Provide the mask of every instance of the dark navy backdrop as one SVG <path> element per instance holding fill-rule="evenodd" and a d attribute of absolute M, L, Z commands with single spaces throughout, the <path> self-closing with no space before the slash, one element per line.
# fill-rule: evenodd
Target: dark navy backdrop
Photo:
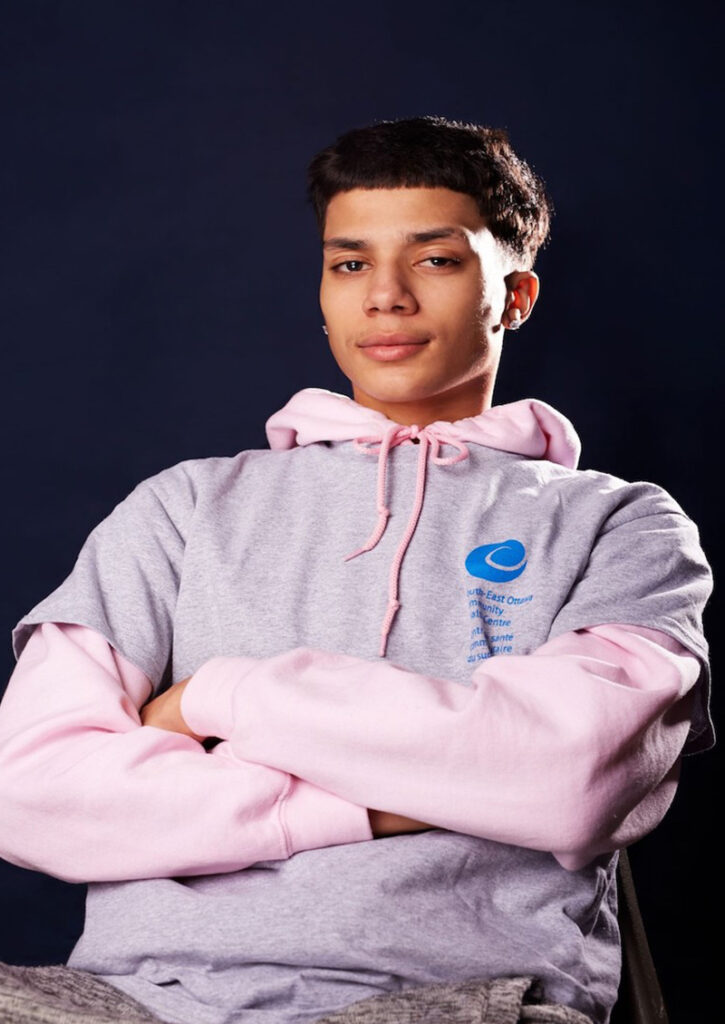
<path fill-rule="evenodd" d="M 547 180 L 557 209 L 551 246 L 539 257 L 542 295 L 530 325 L 507 342 L 497 395 L 499 403 L 533 394 L 554 404 L 573 420 L 583 438 L 583 465 L 664 484 L 700 525 L 705 548 L 716 567 L 722 549 L 715 508 L 720 460 L 714 444 L 721 415 L 715 262 L 720 252 L 720 176 L 712 137 L 717 120 L 715 55 L 723 29 L 716 3 L 492 3 L 258 5 L 253 17 L 246 4 L 125 0 L 21 1 L 2 5 L 0 93 L 2 108 L 2 329 L 4 475 L 2 624 L 6 636 L 18 617 L 62 580 L 87 533 L 138 480 L 183 458 L 228 453 L 264 443 L 263 420 L 301 386 L 346 387 L 326 352 L 317 302 L 318 240 L 303 189 L 309 156 L 345 129 L 379 119 L 431 113 L 508 127 L 513 143 Z M 715 921 L 711 885 L 719 875 L 711 808 L 717 756 L 709 754 L 687 762 L 679 796 L 665 824 L 632 853 L 645 913 L 675 1022 L 709 1010 L 707 923 Z M 3 906 L 0 960 L 46 963 L 66 955 L 82 924 L 82 890 L 0 863 Z M 717 670 L 717 593 L 708 615 Z M 701 993 L 686 1012 L 685 989 L 697 982 Z M 8 644 L 3 647 L 3 679 L 13 668 Z"/>

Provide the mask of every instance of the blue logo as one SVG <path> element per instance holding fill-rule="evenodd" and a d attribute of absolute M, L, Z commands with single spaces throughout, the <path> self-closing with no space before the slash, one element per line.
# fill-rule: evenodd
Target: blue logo
<path fill-rule="evenodd" d="M 525 547 L 519 540 L 510 539 L 505 541 L 481 546 L 474 549 L 469 553 L 465 561 L 465 567 L 470 575 L 493 582 L 503 582 L 515 579 L 523 573 L 527 564 Z"/>

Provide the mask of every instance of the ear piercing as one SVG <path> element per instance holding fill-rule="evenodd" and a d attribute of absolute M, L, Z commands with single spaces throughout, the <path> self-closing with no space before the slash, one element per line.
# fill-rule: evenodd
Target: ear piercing
<path fill-rule="evenodd" d="M 507 329 L 512 330 L 517 330 L 521 327 L 522 323 L 520 311 L 517 306 L 512 304 L 509 308 L 509 312 Z M 514 315 L 518 313 L 518 316 Z"/>

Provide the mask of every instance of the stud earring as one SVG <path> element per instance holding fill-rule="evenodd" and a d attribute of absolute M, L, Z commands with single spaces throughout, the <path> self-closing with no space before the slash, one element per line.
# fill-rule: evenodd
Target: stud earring
<path fill-rule="evenodd" d="M 522 326 L 521 313 L 515 305 L 512 305 L 509 310 L 509 315 L 507 327 L 508 330 L 517 330 Z M 518 317 L 514 315 L 518 313 Z"/>
<path fill-rule="evenodd" d="M 325 335 L 328 335 L 328 331 L 327 326 L 323 324 L 322 327 L 322 329 Z"/>

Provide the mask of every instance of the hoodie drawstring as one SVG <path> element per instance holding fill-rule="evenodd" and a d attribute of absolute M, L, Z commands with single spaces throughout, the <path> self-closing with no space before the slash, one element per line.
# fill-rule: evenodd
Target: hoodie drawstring
<path fill-rule="evenodd" d="M 380 657 L 385 655 L 387 640 L 394 618 L 400 606 L 398 598 L 400 572 L 403 559 L 417 526 L 424 500 L 428 457 L 437 465 L 445 466 L 457 463 L 468 457 L 469 451 L 465 444 L 438 429 L 393 424 L 382 436 L 369 436 L 357 438 L 355 442 L 356 449 L 365 454 L 378 455 L 378 465 L 376 507 L 378 515 L 377 522 L 368 540 L 357 550 L 345 557 L 345 562 L 374 548 L 384 534 L 390 512 L 385 501 L 387 463 L 390 449 L 406 441 L 418 439 L 420 444 L 414 505 L 405 531 L 391 564 L 388 588 L 388 602 L 381 630 Z M 439 457 L 440 443 L 453 445 L 459 450 L 455 456 Z"/>

